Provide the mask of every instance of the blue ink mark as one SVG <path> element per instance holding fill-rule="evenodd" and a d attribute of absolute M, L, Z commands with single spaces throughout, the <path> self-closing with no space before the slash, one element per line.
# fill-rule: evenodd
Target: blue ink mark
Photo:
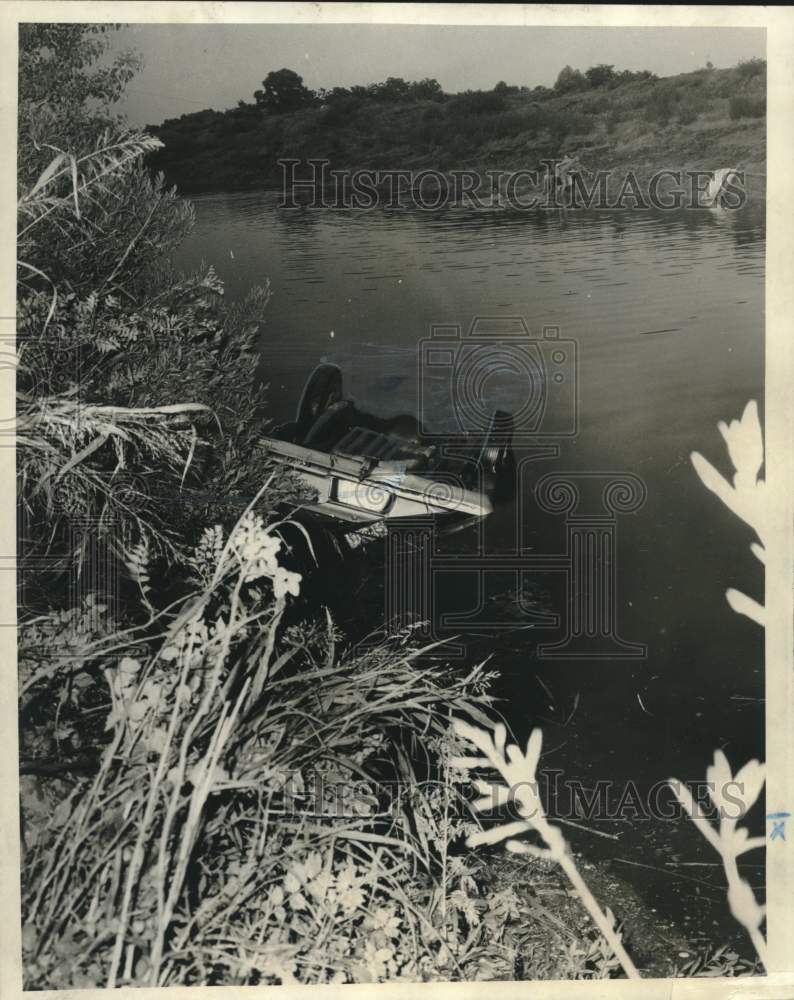
<path fill-rule="evenodd" d="M 770 836 L 770 840 L 781 839 L 785 841 L 785 822 L 792 815 L 788 812 L 783 811 L 767 814 L 767 820 L 772 820 L 773 824 Z"/>

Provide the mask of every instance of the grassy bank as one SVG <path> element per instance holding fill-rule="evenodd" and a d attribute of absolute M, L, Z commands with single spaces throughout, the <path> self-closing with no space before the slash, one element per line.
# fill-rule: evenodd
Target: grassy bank
<path fill-rule="evenodd" d="M 279 158 L 327 159 L 334 169 L 503 169 L 537 169 L 543 159 L 575 154 L 589 170 L 635 169 L 641 176 L 657 169 L 709 169 L 738 164 L 757 176 L 765 174 L 765 62 L 754 60 L 729 69 L 706 69 L 661 79 L 635 74 L 605 74 L 563 78 L 555 88 L 522 88 L 499 85 L 493 91 L 448 95 L 438 92 L 430 98 L 400 95 L 386 101 L 372 88 L 320 95 L 293 111 L 277 111 L 252 102 L 224 112 L 205 110 L 150 127 L 165 145 L 149 161 L 183 192 L 256 189 L 280 184 Z"/>

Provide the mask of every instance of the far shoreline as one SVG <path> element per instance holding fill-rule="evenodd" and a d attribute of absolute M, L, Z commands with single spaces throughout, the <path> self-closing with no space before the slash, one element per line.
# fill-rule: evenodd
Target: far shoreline
<path fill-rule="evenodd" d="M 275 109 L 241 101 L 238 107 L 224 111 L 202 110 L 147 127 L 164 145 L 149 157 L 149 166 L 186 197 L 201 193 L 280 189 L 285 182 L 281 164 L 325 163 L 329 171 L 425 174 L 425 190 L 433 191 L 431 175 L 474 170 L 482 178 L 493 172 L 512 174 L 541 171 L 549 161 L 574 160 L 587 177 L 605 171 L 614 177 L 631 172 L 645 185 L 653 174 L 666 170 L 687 172 L 735 169 L 750 175 L 749 201 L 763 197 L 766 168 L 766 64 L 760 59 L 728 69 L 705 68 L 661 79 L 641 74 L 615 74 L 603 83 L 579 81 L 576 90 L 498 86 L 491 91 L 425 95 L 420 84 L 406 84 L 407 91 L 386 100 L 383 84 L 359 89 L 363 93 L 320 96 L 307 90 L 304 106 Z M 515 190 L 528 191 L 523 182 Z"/>

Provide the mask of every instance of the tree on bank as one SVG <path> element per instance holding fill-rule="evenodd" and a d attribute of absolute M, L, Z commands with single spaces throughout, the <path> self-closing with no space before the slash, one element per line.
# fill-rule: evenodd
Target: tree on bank
<path fill-rule="evenodd" d="M 588 83 L 580 70 L 573 69 L 570 65 L 566 65 L 559 73 L 553 89 L 559 93 L 570 93 L 586 89 Z"/>
<path fill-rule="evenodd" d="M 270 113 L 280 114 L 292 112 L 311 105 L 316 99 L 315 93 L 304 85 L 302 77 L 293 70 L 285 68 L 276 71 L 271 71 L 262 83 L 263 89 L 254 92 L 254 97 L 257 105 Z"/>
<path fill-rule="evenodd" d="M 611 83 L 616 77 L 614 65 L 608 64 L 600 64 L 591 67 L 585 71 L 585 76 L 590 87 L 597 88 Z"/>

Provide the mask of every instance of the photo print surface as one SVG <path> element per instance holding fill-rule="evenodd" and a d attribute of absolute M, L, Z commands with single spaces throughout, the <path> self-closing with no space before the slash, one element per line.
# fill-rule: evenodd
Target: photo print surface
<path fill-rule="evenodd" d="M 66 23 L 53 19 L 18 23 L 16 363 L 17 616 L 22 984 L 27 991 L 111 988 L 765 977 L 769 972 L 766 857 L 786 842 L 789 802 L 765 797 L 769 616 L 765 575 L 778 536 L 769 515 L 766 455 L 767 30 L 763 27 L 270 23 Z"/>

